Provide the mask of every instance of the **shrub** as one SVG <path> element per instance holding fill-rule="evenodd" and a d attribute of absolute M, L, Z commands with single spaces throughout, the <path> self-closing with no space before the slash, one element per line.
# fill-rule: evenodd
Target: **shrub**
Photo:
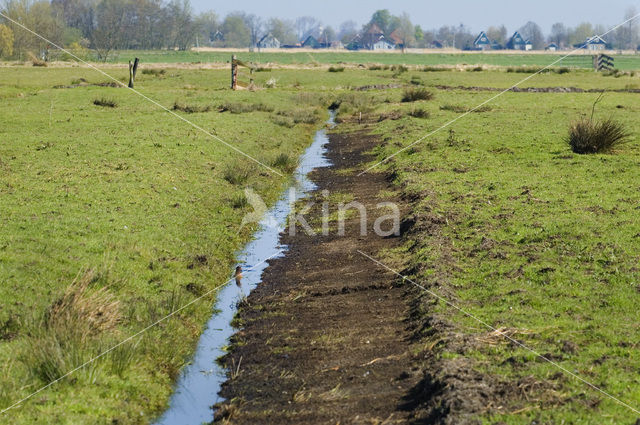
<path fill-rule="evenodd" d="M 571 123 L 566 141 L 569 145 L 573 152 L 580 154 L 598 153 L 611 151 L 616 147 L 628 141 L 630 134 L 626 129 L 623 124 L 610 118 L 596 122 L 592 119 L 581 118 Z"/>
<path fill-rule="evenodd" d="M 344 72 L 345 68 L 344 67 L 340 67 L 332 66 L 328 68 L 328 72 Z"/>
<path fill-rule="evenodd" d="M 470 70 L 473 72 L 479 72 L 483 71 L 483 67 L 481 66 L 477 66 L 473 68 Z"/>
<path fill-rule="evenodd" d="M 93 102 L 94 105 L 98 106 L 114 108 L 117 107 L 117 103 L 113 100 L 105 98 L 98 98 L 100 99 L 95 99 Z"/>
<path fill-rule="evenodd" d="M 404 102 L 413 102 L 421 100 L 430 100 L 433 98 L 433 94 L 424 88 L 409 88 L 404 90 L 401 101 Z"/>
<path fill-rule="evenodd" d="M 447 68 L 434 66 L 426 66 L 422 68 L 421 71 L 426 72 L 440 72 L 447 71 Z"/>
<path fill-rule="evenodd" d="M 178 110 L 187 113 L 194 113 L 207 112 L 211 110 L 211 106 L 207 105 L 203 106 L 197 105 L 188 105 L 180 103 L 176 101 L 174 104 L 172 108 L 174 111 Z"/>

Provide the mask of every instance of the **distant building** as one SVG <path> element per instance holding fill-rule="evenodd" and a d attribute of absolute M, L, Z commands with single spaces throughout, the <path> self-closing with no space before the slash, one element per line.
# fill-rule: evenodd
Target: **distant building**
<path fill-rule="evenodd" d="M 396 44 L 385 38 L 384 34 L 376 24 L 372 24 L 364 34 L 358 34 L 344 47 L 348 50 L 392 50 L 396 48 Z"/>
<path fill-rule="evenodd" d="M 532 45 L 530 41 L 524 39 L 518 31 L 516 31 L 507 43 L 507 49 L 528 51 L 532 49 Z"/>
<path fill-rule="evenodd" d="M 391 50 L 395 49 L 395 45 L 382 38 L 372 45 L 371 44 L 370 50 Z"/>
<path fill-rule="evenodd" d="M 398 48 L 402 48 L 404 47 L 404 43 L 403 39 L 400 35 L 399 31 L 396 29 L 388 36 L 387 41 L 391 44 Z"/>
<path fill-rule="evenodd" d="M 260 40 L 257 44 L 258 49 L 259 48 L 270 48 L 277 49 L 281 47 L 281 44 L 278 39 L 274 37 L 271 33 L 269 33 L 260 39 Z"/>
<path fill-rule="evenodd" d="M 321 43 L 312 35 L 309 35 L 300 45 L 304 48 L 312 48 L 316 49 L 321 47 Z"/>
<path fill-rule="evenodd" d="M 481 31 L 479 35 L 476 38 L 473 43 L 473 46 L 474 50 L 487 50 L 491 49 L 492 44 L 490 40 L 484 31 Z"/>
<path fill-rule="evenodd" d="M 596 35 L 587 39 L 585 42 L 577 45 L 574 47 L 580 48 L 584 48 L 588 50 L 594 51 L 605 50 L 607 47 L 607 43 L 600 37 Z"/>
<path fill-rule="evenodd" d="M 444 44 L 440 41 L 438 40 L 434 40 L 430 42 L 427 47 L 430 48 L 436 49 L 440 49 L 444 48 Z"/>
<path fill-rule="evenodd" d="M 548 51 L 555 51 L 559 50 L 559 48 L 557 44 L 555 43 L 551 43 L 545 47 L 545 50 Z"/>

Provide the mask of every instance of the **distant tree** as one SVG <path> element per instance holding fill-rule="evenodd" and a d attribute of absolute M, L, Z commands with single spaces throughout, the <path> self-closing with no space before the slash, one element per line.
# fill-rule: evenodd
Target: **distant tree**
<path fill-rule="evenodd" d="M 99 0 L 52 0 L 51 3 L 53 9 L 60 12 L 64 21 L 67 26 L 80 30 L 84 38 L 89 38 L 94 25 L 95 13 Z"/>
<path fill-rule="evenodd" d="M 453 26 L 445 26 L 440 27 L 437 31 L 436 35 L 436 39 L 443 43 L 446 47 L 455 47 L 455 35 L 457 31 L 457 28 Z"/>
<path fill-rule="evenodd" d="M 193 11 L 189 0 L 172 0 L 167 7 L 171 25 L 171 41 L 170 48 L 176 47 L 180 50 L 186 50 L 193 44 L 198 29 L 193 17 Z"/>
<path fill-rule="evenodd" d="M 59 45 L 63 43 L 64 27 L 64 22 L 61 16 L 54 15 L 51 5 L 48 0 L 41 0 L 37 1 L 29 0 L 6 0 L 3 13 L 7 16 L 46 38 Z M 13 47 L 14 53 L 23 59 L 28 51 L 36 55 L 45 54 L 50 46 L 47 42 L 24 30 L 14 27 L 13 24 L 5 23 L 12 29 L 14 38 Z"/>
<path fill-rule="evenodd" d="M 421 27 L 420 25 L 415 25 L 414 30 L 414 34 L 415 42 L 417 47 L 424 47 L 423 41 L 424 39 L 424 32 Z"/>
<path fill-rule="evenodd" d="M 319 41 L 326 43 L 330 43 L 336 40 L 337 36 L 336 32 L 335 31 L 331 26 L 327 26 L 320 31 L 319 36 Z"/>
<path fill-rule="evenodd" d="M 345 45 L 352 41 L 355 36 L 357 35 L 358 31 L 358 27 L 356 22 L 350 20 L 342 23 L 340 26 L 338 33 L 338 37 Z"/>
<path fill-rule="evenodd" d="M 388 35 L 393 29 L 391 27 L 393 18 L 389 10 L 385 9 L 375 11 L 372 16 L 368 25 L 376 24 L 383 32 L 384 34 Z"/>
<path fill-rule="evenodd" d="M 637 20 L 631 20 L 630 19 L 638 14 L 636 7 L 630 7 L 625 11 L 624 20 L 629 20 L 630 21 L 618 28 L 615 32 L 616 46 L 621 49 L 629 49 L 636 50 L 638 45 L 639 37 L 638 25 Z"/>
<path fill-rule="evenodd" d="M 12 56 L 13 52 L 13 48 L 14 38 L 13 31 L 7 26 L 0 23 L 0 57 L 8 58 L 8 57 Z"/>
<path fill-rule="evenodd" d="M 208 43 L 212 41 L 217 31 L 219 31 L 221 25 L 220 24 L 218 15 L 212 11 L 202 13 L 195 18 L 195 23 L 198 30 L 197 35 L 200 43 Z"/>
<path fill-rule="evenodd" d="M 106 61 L 111 53 L 116 49 L 121 47 L 125 44 L 126 38 L 127 18 L 129 17 L 128 8 L 128 4 L 126 0 L 102 0 L 96 10 L 96 25 L 91 34 L 91 46 L 96 52 L 99 59 Z"/>
<path fill-rule="evenodd" d="M 241 16 L 249 30 L 250 40 L 250 47 L 256 47 L 257 43 L 261 37 L 263 30 L 264 24 L 261 18 L 253 14 L 240 13 L 239 16 Z"/>
<path fill-rule="evenodd" d="M 304 41 L 308 36 L 317 31 L 321 24 L 316 18 L 308 16 L 304 16 L 296 19 L 295 24 L 297 35 L 299 41 Z"/>
<path fill-rule="evenodd" d="M 586 22 L 582 23 L 575 28 L 569 31 L 568 34 L 569 43 L 572 45 L 580 45 L 585 43 L 587 39 L 595 35 L 595 32 L 592 24 Z"/>
<path fill-rule="evenodd" d="M 422 42 L 425 47 L 427 47 L 436 40 L 436 32 L 433 30 L 428 30 L 423 32 L 423 40 Z"/>
<path fill-rule="evenodd" d="M 520 34 L 526 39 L 530 41 L 534 50 L 542 50 L 545 46 L 545 38 L 540 26 L 533 22 L 529 21 L 523 26 L 519 30 Z"/>
<path fill-rule="evenodd" d="M 487 36 L 490 40 L 495 42 L 505 47 L 507 40 L 508 33 L 507 35 L 507 29 L 505 25 L 502 25 L 498 27 L 494 26 L 490 26 L 486 32 Z"/>
<path fill-rule="evenodd" d="M 563 23 L 554 23 L 551 28 L 551 32 L 549 36 L 549 42 L 554 43 L 560 47 L 565 47 L 568 43 L 568 31 Z"/>
<path fill-rule="evenodd" d="M 270 33 L 282 43 L 285 44 L 294 44 L 298 41 L 296 36 L 294 23 L 289 20 L 285 20 L 277 18 L 270 18 L 266 25 L 266 30 Z"/>
<path fill-rule="evenodd" d="M 251 32 L 246 23 L 240 15 L 234 13 L 227 15 L 222 25 L 222 32 L 225 38 L 225 45 L 229 47 L 248 47 L 251 42 Z"/>
<path fill-rule="evenodd" d="M 454 29 L 454 46 L 459 49 L 464 49 L 466 50 L 472 48 L 473 42 L 475 37 L 470 31 L 470 29 L 462 24 Z"/>
<path fill-rule="evenodd" d="M 399 17 L 398 22 L 398 26 L 394 30 L 395 32 L 402 41 L 402 47 L 403 53 L 407 47 L 411 47 L 415 41 L 415 27 L 411 21 L 408 13 L 405 12 Z"/>

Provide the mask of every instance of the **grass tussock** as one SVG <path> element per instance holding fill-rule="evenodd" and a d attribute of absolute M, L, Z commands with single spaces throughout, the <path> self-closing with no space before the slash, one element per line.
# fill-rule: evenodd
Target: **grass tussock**
<path fill-rule="evenodd" d="M 469 108 L 461 105 L 446 104 L 440 106 L 440 110 L 458 113 L 464 113 L 469 111 Z M 480 113 L 492 111 L 492 107 L 488 105 L 484 105 L 472 110 L 471 112 Z"/>
<path fill-rule="evenodd" d="M 179 111 L 187 113 L 199 113 L 208 112 L 211 110 L 211 106 L 207 105 L 189 105 L 181 103 L 176 100 L 172 108 L 175 111 Z"/>
<path fill-rule="evenodd" d="M 328 68 L 328 72 L 334 73 L 343 72 L 344 72 L 345 68 L 341 66 L 331 66 Z"/>
<path fill-rule="evenodd" d="M 272 117 L 272 122 L 276 124 L 277 125 L 287 128 L 293 128 L 296 124 L 292 118 L 287 116 L 277 115 L 277 114 L 273 116 Z"/>
<path fill-rule="evenodd" d="M 104 98 L 98 98 L 93 101 L 93 104 L 97 106 L 113 108 L 118 107 L 117 102 L 113 101 L 115 100 Z"/>
<path fill-rule="evenodd" d="M 279 154 L 274 158 L 270 162 L 270 166 L 281 170 L 287 172 L 285 173 L 290 173 L 294 171 L 297 167 L 297 163 L 296 159 L 283 152 Z"/>
<path fill-rule="evenodd" d="M 401 101 L 407 103 L 405 102 L 427 101 L 433 99 L 433 94 L 425 88 L 408 88 L 404 90 L 402 96 Z"/>
<path fill-rule="evenodd" d="M 613 150 L 617 147 L 629 141 L 630 134 L 623 124 L 610 118 L 602 120 L 597 120 L 582 118 L 571 123 L 569 129 L 569 133 L 566 140 L 573 152 L 580 154 L 588 154 L 609 152 Z"/>
<path fill-rule="evenodd" d="M 164 69 L 150 68 L 146 68 L 141 70 L 142 75 L 150 75 L 158 77 L 166 74 L 166 70 Z"/>
<path fill-rule="evenodd" d="M 415 108 L 417 109 L 414 109 L 409 112 L 409 116 L 414 117 L 412 118 L 426 119 L 430 117 L 430 113 L 428 110 L 420 108 Z"/>
<path fill-rule="evenodd" d="M 32 52 L 28 52 L 28 55 L 29 59 L 34 67 L 47 67 L 47 65 L 46 61 L 40 59 L 35 56 Z"/>
<path fill-rule="evenodd" d="M 445 67 L 439 66 L 425 66 L 420 70 L 423 72 L 442 72 L 447 71 L 450 69 Z"/>
<path fill-rule="evenodd" d="M 229 183 L 233 185 L 241 185 L 245 184 L 253 173 L 252 165 L 249 164 L 245 161 L 239 159 L 228 162 L 223 171 L 223 178 Z"/>
<path fill-rule="evenodd" d="M 237 114 L 248 113 L 257 111 L 266 112 L 271 112 L 275 109 L 272 106 L 261 103 L 255 103 L 233 102 L 223 103 L 219 108 L 219 112 L 229 112 L 233 114 Z"/>
<path fill-rule="evenodd" d="M 316 124 L 322 120 L 318 108 L 304 108 L 300 109 L 284 111 L 280 111 L 276 114 L 280 116 L 285 118 L 278 124 L 287 127 L 289 122 L 287 118 L 294 124 Z"/>
<path fill-rule="evenodd" d="M 52 303 L 41 319 L 37 319 L 30 325 L 21 360 L 28 368 L 33 376 L 45 382 L 61 378 L 69 371 L 81 365 L 105 348 L 109 335 L 114 335 L 121 320 L 120 303 L 106 288 L 93 289 L 92 287 L 99 278 L 94 269 L 90 269 L 79 275 L 59 298 Z M 97 361 L 85 367 L 83 371 L 91 381 L 95 380 L 103 365 Z M 122 373 L 126 367 L 121 360 L 116 373 Z"/>
<path fill-rule="evenodd" d="M 360 113 L 358 112 L 367 113 L 373 111 L 377 105 L 376 100 L 371 95 L 363 93 L 345 93 L 334 100 L 330 107 L 330 109 L 338 110 L 339 114 Z"/>

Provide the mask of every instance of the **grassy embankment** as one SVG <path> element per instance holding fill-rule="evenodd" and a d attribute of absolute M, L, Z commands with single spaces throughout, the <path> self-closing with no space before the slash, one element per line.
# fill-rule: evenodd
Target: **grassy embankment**
<path fill-rule="evenodd" d="M 412 204 L 413 231 L 404 249 L 387 254 L 388 263 L 411 272 L 414 278 L 474 315 L 505 332 L 631 406 L 640 405 L 637 305 L 640 298 L 638 263 L 640 259 L 640 222 L 637 217 L 640 200 L 640 150 L 638 146 L 640 100 L 635 93 L 608 93 L 597 106 L 596 117 L 612 117 L 623 122 L 633 135 L 631 142 L 608 154 L 574 155 L 564 140 L 571 120 L 590 114 L 596 93 L 507 93 L 484 108 L 402 153 L 375 171 L 392 170 L 399 188 Z M 481 417 L 487 423 L 527 424 L 532 423 L 634 423 L 638 415 L 482 326 L 477 322 L 425 294 L 419 311 L 426 325 L 414 350 L 429 359 L 425 364 L 427 370 L 435 364 L 443 368 L 434 375 L 470 370 L 483 375 L 490 388 L 503 392 Z M 402 104 L 402 89 L 384 91 L 362 101 L 371 107 L 370 122 L 386 116 L 375 128 L 384 142 L 378 153 L 382 159 L 490 97 L 495 93 L 459 90 L 447 91 L 427 87 L 434 99 Z M 430 73 L 407 72 L 399 78 L 415 86 L 430 85 L 507 87 L 522 77 L 498 72 L 452 72 Z M 613 78 L 586 72 L 540 75 L 525 85 L 615 89 L 639 87 L 638 77 Z M 480 396 L 475 390 L 465 395 L 471 400 Z"/>
<path fill-rule="evenodd" d="M 95 86 L 109 80 L 92 70 L 19 67 L 0 68 L 0 203 L 2 207 L 0 243 L 0 409 L 7 406 L 228 279 L 235 252 L 251 235 L 250 226 L 239 231 L 242 216 L 250 210 L 242 190 L 250 186 L 268 202 L 275 202 L 287 179 L 273 174 L 123 88 Z M 268 78 L 276 77 L 278 88 L 249 92 L 228 91 L 228 71 L 168 70 L 145 74 L 143 65 L 135 88 L 164 105 L 200 112 L 177 112 L 286 175 L 294 169 L 297 158 L 327 115 L 317 95 L 341 84 L 341 78 L 331 73 L 282 71 L 257 75 L 257 83 L 263 85 Z M 33 423 L 44 418 L 51 423 L 146 423 L 166 406 L 172 383 L 194 349 L 200 330 L 211 312 L 212 297 L 208 297 L 165 322 L 0 417 L 0 423 Z M 124 81 L 126 70 L 111 71 Z"/>

